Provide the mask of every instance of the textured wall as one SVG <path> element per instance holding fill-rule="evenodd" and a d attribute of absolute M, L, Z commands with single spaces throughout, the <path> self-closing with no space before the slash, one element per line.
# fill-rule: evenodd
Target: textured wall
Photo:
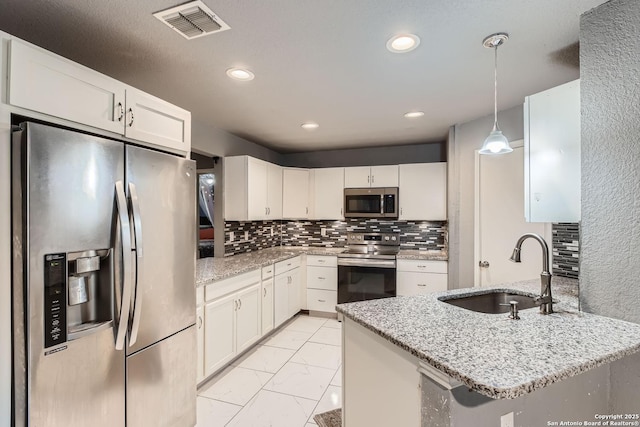
<path fill-rule="evenodd" d="M 613 0 L 581 16 L 581 43 L 582 161 L 582 227 L 580 277 L 580 295 L 583 309 L 588 312 L 640 323 L 640 68 L 640 0 Z"/>

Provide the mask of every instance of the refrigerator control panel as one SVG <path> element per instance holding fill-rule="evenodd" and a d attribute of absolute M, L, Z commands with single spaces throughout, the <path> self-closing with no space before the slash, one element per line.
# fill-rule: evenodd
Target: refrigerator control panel
<path fill-rule="evenodd" d="M 44 336 L 45 349 L 50 347 L 66 342 L 67 338 L 66 311 L 66 276 L 67 261 L 65 252 L 58 254 L 49 254 L 45 255 L 44 272 Z"/>

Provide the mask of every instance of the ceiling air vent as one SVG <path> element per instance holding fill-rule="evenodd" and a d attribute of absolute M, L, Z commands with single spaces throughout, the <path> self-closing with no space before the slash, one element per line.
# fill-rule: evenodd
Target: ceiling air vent
<path fill-rule="evenodd" d="M 201 1 L 197 0 L 152 14 L 158 19 L 176 31 L 187 39 L 192 39 L 230 29 L 230 27 L 215 14 Z"/>

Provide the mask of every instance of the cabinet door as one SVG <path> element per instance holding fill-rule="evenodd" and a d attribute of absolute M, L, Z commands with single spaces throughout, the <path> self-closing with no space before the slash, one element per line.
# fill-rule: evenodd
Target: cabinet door
<path fill-rule="evenodd" d="M 273 278 L 269 278 L 269 279 L 262 281 L 262 333 L 263 335 L 272 330 L 274 326 L 274 283 Z"/>
<path fill-rule="evenodd" d="M 397 289 L 396 291 L 398 296 L 419 295 L 433 292 L 446 291 L 447 289 L 447 274 L 435 273 L 424 273 L 397 271 Z"/>
<path fill-rule="evenodd" d="M 344 188 L 354 188 L 371 187 L 371 175 L 370 177 L 371 168 L 367 166 L 363 167 L 348 167 L 344 169 Z"/>
<path fill-rule="evenodd" d="M 261 287 L 259 282 L 237 293 L 238 308 L 236 311 L 236 354 L 241 352 L 255 342 L 261 337 Z"/>
<path fill-rule="evenodd" d="M 387 166 L 371 166 L 371 187 L 399 187 L 398 165 L 389 165 Z"/>
<path fill-rule="evenodd" d="M 446 163 L 425 163 L 421 164 L 404 164 L 399 166 L 399 195 L 400 207 L 399 220 L 439 220 L 443 221 L 447 219 L 446 198 L 447 189 L 446 172 Z"/>
<path fill-rule="evenodd" d="M 236 295 L 234 294 L 229 296 L 218 299 L 206 304 L 205 309 L 205 336 L 204 345 L 205 376 L 208 376 L 233 358 L 236 354 L 235 347 L 235 314 L 237 305 L 236 300 Z"/>
<path fill-rule="evenodd" d="M 288 271 L 279 275 L 275 276 L 274 287 L 274 327 L 278 327 L 288 319 L 289 309 L 289 283 L 290 277 Z"/>
<path fill-rule="evenodd" d="M 134 139 L 147 142 L 170 151 L 185 154 L 190 152 L 191 144 L 191 116 L 190 112 L 169 103 L 139 90 L 128 87 L 126 93 L 125 136 Z"/>
<path fill-rule="evenodd" d="M 285 168 L 283 171 L 283 210 L 282 215 L 284 219 L 303 219 L 308 217 L 309 211 L 309 171 L 305 169 L 291 169 Z"/>
<path fill-rule="evenodd" d="M 301 289 L 300 268 L 295 268 L 287 273 L 289 276 L 289 302 L 288 317 L 291 317 L 297 314 L 300 310 L 302 306 L 301 297 L 302 292 Z"/>
<path fill-rule="evenodd" d="M 267 218 L 273 220 L 282 219 L 283 195 L 283 167 L 269 163 L 267 165 Z"/>
<path fill-rule="evenodd" d="M 125 91 L 126 85 L 81 65 L 56 55 L 31 46 L 14 39 L 10 41 L 9 79 L 8 86 L 8 103 L 12 105 L 117 133 L 124 134 Z"/>
<path fill-rule="evenodd" d="M 196 317 L 197 339 L 197 382 L 199 383 L 204 377 L 204 343 L 205 337 L 204 330 L 205 332 L 204 317 L 204 309 L 202 306 L 198 306 L 196 310 Z"/>
<path fill-rule="evenodd" d="M 314 176 L 314 213 L 313 218 L 317 219 L 332 220 L 340 220 L 344 219 L 343 209 L 344 187 L 344 168 L 323 168 L 313 170 Z"/>
<path fill-rule="evenodd" d="M 260 220 L 267 219 L 267 162 L 262 161 L 248 156 L 247 163 L 247 182 L 248 192 L 247 196 L 248 214 L 248 220 Z"/>

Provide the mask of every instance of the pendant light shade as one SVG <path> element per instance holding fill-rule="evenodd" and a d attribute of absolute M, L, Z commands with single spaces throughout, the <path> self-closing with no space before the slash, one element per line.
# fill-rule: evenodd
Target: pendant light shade
<path fill-rule="evenodd" d="M 482 147 L 479 151 L 480 154 L 489 154 L 493 155 L 509 153 L 513 151 L 509 144 L 508 140 L 502 133 L 498 126 L 497 113 L 497 48 L 508 40 L 508 35 L 505 33 L 498 33 L 486 37 L 483 41 L 483 45 L 487 48 L 494 48 L 494 126 L 488 137 L 486 138 Z"/>

